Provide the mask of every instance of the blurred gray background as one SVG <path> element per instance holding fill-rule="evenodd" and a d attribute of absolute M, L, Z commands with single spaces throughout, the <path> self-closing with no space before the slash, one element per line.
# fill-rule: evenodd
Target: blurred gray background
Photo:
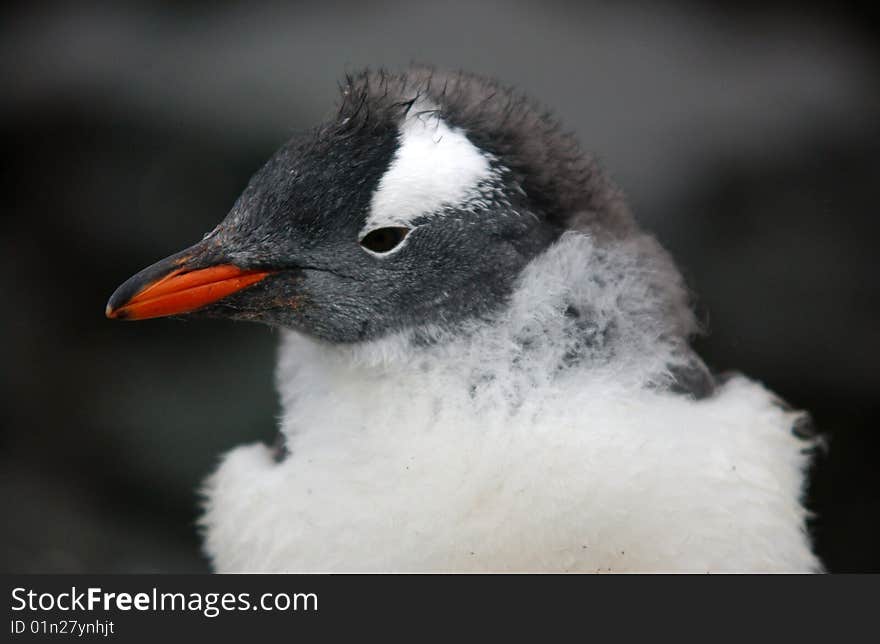
<path fill-rule="evenodd" d="M 696 294 L 709 333 L 697 346 L 714 369 L 742 369 L 813 415 L 831 446 L 814 471 L 809 499 L 819 551 L 831 571 L 880 571 L 880 437 L 875 426 L 880 378 L 880 303 L 876 252 L 880 171 L 880 50 L 867 4 L 730 3 L 728 7 L 696 2 L 447 2 L 329 0 L 297 3 L 207 2 L 7 3 L 0 16 L 0 129 L 3 139 L 1 273 L 3 354 L 0 408 L 0 547 L 3 572 L 166 572 L 207 570 L 196 534 L 197 487 L 224 450 L 243 442 L 272 439 L 277 408 L 272 379 L 276 335 L 268 329 L 241 323 L 156 321 L 128 325 L 103 319 L 104 304 L 114 288 L 136 270 L 197 240 L 222 218 L 249 177 L 286 138 L 317 123 L 332 108 L 340 76 L 365 66 L 398 68 L 413 60 L 489 74 L 521 88 L 553 108 L 626 190 L 637 216 L 675 254 Z"/>

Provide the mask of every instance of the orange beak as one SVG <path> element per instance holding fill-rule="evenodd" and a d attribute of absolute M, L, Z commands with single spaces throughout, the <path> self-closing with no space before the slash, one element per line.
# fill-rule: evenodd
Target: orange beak
<path fill-rule="evenodd" d="M 245 270 L 228 263 L 192 270 L 187 269 L 188 255 L 177 255 L 157 263 L 134 276 L 117 289 L 106 306 L 105 314 L 110 319 L 140 320 L 188 313 L 209 305 L 259 282 L 274 271 Z"/>

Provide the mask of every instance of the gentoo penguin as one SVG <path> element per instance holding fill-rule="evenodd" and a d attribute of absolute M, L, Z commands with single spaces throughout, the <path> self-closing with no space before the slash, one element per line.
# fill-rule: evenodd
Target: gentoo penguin
<path fill-rule="evenodd" d="M 637 226 L 618 190 L 549 114 L 511 89 L 477 76 L 414 67 L 401 74 L 365 72 L 342 83 L 339 107 L 321 127 L 286 144 L 257 172 L 226 218 L 200 242 L 137 273 L 110 297 L 108 317 L 133 320 L 170 315 L 205 315 L 263 322 L 282 330 L 277 382 L 281 398 L 280 445 L 246 444 L 227 453 L 205 486 L 204 545 L 217 571 L 818 571 L 822 567 L 811 549 L 802 497 L 814 439 L 795 431 L 802 419 L 760 384 L 741 375 L 715 380 L 688 343 L 698 328 L 681 275 L 661 245 Z"/>

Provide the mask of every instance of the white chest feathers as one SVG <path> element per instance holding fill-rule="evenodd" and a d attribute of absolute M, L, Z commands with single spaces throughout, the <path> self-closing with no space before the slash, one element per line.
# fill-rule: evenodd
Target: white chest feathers
<path fill-rule="evenodd" d="M 819 569 L 804 528 L 806 512 L 801 503 L 809 445 L 790 432 L 796 414 L 782 410 L 763 387 L 740 376 L 729 381 L 711 398 L 699 401 L 658 391 L 650 382 L 673 360 L 677 345 L 665 342 L 662 326 L 647 319 L 627 330 L 608 283 L 590 286 L 574 278 L 600 259 L 583 236 L 567 236 L 527 271 L 506 312 L 456 341 L 443 338 L 416 348 L 405 335 L 361 347 L 337 348 L 288 332 L 282 346 L 278 377 L 284 411 L 281 427 L 291 453 L 279 464 L 262 443 L 231 450 L 206 486 L 205 546 L 218 571 L 809 571 Z M 591 319 L 614 320 L 615 346 L 581 351 L 573 361 L 568 309 L 603 301 Z"/>

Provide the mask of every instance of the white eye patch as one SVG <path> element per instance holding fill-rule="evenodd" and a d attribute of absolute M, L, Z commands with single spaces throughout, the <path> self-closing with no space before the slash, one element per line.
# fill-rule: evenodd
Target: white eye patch
<path fill-rule="evenodd" d="M 451 128 L 434 112 L 424 112 L 431 107 L 421 102 L 414 105 L 401 125 L 399 146 L 387 171 L 382 177 L 372 198 L 370 212 L 360 237 L 377 228 L 392 226 L 411 226 L 410 222 L 417 217 L 435 212 L 446 206 L 457 206 L 479 196 L 478 186 L 493 177 L 491 158 L 472 144 L 460 128 Z"/>

